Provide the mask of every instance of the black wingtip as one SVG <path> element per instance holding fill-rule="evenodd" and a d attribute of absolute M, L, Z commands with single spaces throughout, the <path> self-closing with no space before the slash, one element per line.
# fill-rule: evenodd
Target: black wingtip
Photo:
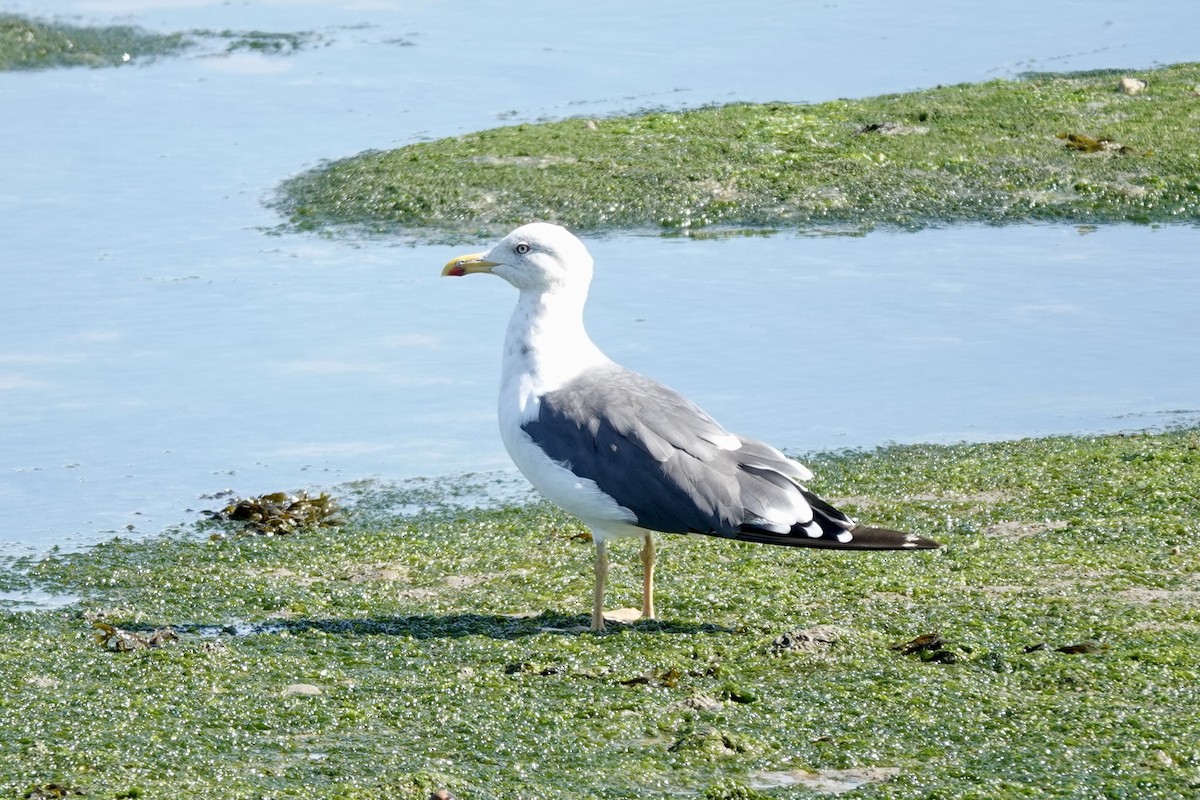
<path fill-rule="evenodd" d="M 915 534 L 902 532 L 889 529 L 864 526 L 859 525 L 850 531 L 854 545 L 866 549 L 934 549 L 942 546 L 939 542 Z"/>
<path fill-rule="evenodd" d="M 805 526 L 797 526 L 789 534 L 778 534 L 751 527 L 743 527 L 731 537 L 740 540 L 772 545 L 824 549 L 873 551 L 933 549 L 941 546 L 939 542 L 913 534 L 887 529 L 859 525 L 848 530 L 842 527 L 833 527 L 819 536 L 810 535 Z"/>

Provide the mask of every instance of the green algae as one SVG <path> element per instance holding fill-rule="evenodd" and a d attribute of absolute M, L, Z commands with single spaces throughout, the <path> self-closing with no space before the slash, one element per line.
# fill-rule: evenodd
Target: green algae
<path fill-rule="evenodd" d="M 178 54 L 193 43 L 183 33 L 157 34 L 132 26 L 84 26 L 36 20 L 13 14 L 0 14 L 0 70 L 34 70 L 78 66 L 98 67 L 117 66 L 159 56 Z"/>
<path fill-rule="evenodd" d="M 63 67 L 110 67 L 144 62 L 158 57 L 178 55 L 206 41 L 223 45 L 220 55 L 248 52 L 272 56 L 292 54 L 323 40 L 316 32 L 277 32 L 197 29 L 192 31 L 162 34 L 131 26 L 93 26 L 41 20 L 14 14 L 0 14 L 0 70 L 39 70 Z"/>
<path fill-rule="evenodd" d="M 745 104 L 602 119 L 576 119 L 506 127 L 335 160 L 283 182 L 276 205 L 293 227 L 316 231 L 348 226 L 361 230 L 435 238 L 492 235 L 533 219 L 557 222 L 577 230 L 646 229 L 669 233 L 748 229 L 828 229 L 857 231 L 880 225 L 908 228 L 955 222 L 1195 222 L 1200 219 L 1200 64 L 1183 64 L 1135 72 L 1149 87 L 1133 96 L 1117 89 L 1121 72 L 1034 75 L 1024 79 L 939 87 L 913 93 L 811 104 Z M 1101 143 L 1093 153 L 1060 136 Z"/>
<path fill-rule="evenodd" d="M 225 53 L 234 53 L 243 51 L 269 55 L 285 55 L 294 53 L 322 39 L 314 32 L 298 32 L 282 33 L 258 31 L 242 31 L 224 30 L 219 32 L 209 31 L 195 31 L 195 35 L 223 39 L 227 41 Z"/>
<path fill-rule="evenodd" d="M 450 507 L 399 517 L 356 505 L 341 528 L 316 528 L 284 537 L 206 538 L 208 522 L 147 541 L 113 540 L 84 552 L 18 559 L 4 568 L 39 588 L 81 596 L 71 609 L 0 614 L 0 796 L 16 797 L 58 786 L 98 797 L 424 797 L 443 787 L 459 798 L 810 797 L 804 783 L 761 789 L 762 776 L 874 774 L 854 790 L 856 798 L 1189 797 L 1200 788 L 1200 430 L 948 446 L 906 446 L 804 457 L 820 476 L 816 488 L 875 523 L 907 527 L 938 538 L 947 546 L 933 553 L 818 553 L 695 538 L 661 537 L 658 620 L 595 635 L 574 630 L 587 619 L 592 551 L 576 521 L 540 503 L 487 510 Z M 635 541 L 614 544 L 610 606 L 636 604 L 640 583 Z M 96 643 L 93 621 L 146 636 L 168 625 L 180 637 L 156 647 L 114 653 Z M 955 660 L 927 660 L 892 647 L 934 632 Z"/>

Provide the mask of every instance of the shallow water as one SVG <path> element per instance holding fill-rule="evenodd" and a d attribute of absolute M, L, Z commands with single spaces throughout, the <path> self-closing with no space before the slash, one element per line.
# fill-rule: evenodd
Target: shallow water
<path fill-rule="evenodd" d="M 510 469 L 493 426 L 498 348 L 513 292 L 498 280 L 440 281 L 439 268 L 458 249 L 268 233 L 280 220 L 262 204 L 279 180 L 324 159 L 523 120 L 746 100 L 818 101 L 1014 75 L 1022 71 L 1147 66 L 1197 58 L 1191 0 L 1139 14 L 1120 3 L 1006 4 L 1003 9 L 924 4 L 920 13 L 879 2 L 830 4 L 796 13 L 789 3 L 711 4 L 600 4 L 563 13 L 557 4 L 535 3 L 510 16 L 507 4 L 170 3 L 80 0 L 59 5 L 76 22 L 131 23 L 166 32 L 199 28 L 316 32 L 317 43 L 292 56 L 194 54 L 116 69 L 0 74 L 0 151 L 11 155 L 0 185 L 0 232 L 5 280 L 0 325 L 0 541 L 19 547 L 79 546 L 118 532 L 151 533 L 219 503 L 200 496 L 229 488 L 245 494 L 357 481 Z M 1085 233 L 1065 227 L 960 228 L 857 238 L 780 236 L 706 241 L 618 235 L 590 242 L 599 267 L 589 318 L 594 337 L 616 358 L 684 390 L 730 427 L 794 451 L 1145 427 L 1195 419 L 1200 403 L 1193 318 L 1197 300 L 1196 229 L 1116 226 Z M 4 9 L 37 13 L 39 5 L 17 2 Z"/>

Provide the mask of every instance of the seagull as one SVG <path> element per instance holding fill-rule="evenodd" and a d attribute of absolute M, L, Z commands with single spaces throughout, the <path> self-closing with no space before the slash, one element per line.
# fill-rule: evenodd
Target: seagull
<path fill-rule="evenodd" d="M 668 387 L 612 361 L 593 342 L 584 328 L 583 313 L 593 273 L 593 259 L 582 242 L 563 227 L 541 221 L 521 226 L 484 252 L 456 257 L 444 265 L 443 277 L 490 273 L 512 284 L 520 293 L 504 340 L 498 408 L 499 427 L 506 449 L 523 475 L 549 500 L 580 519 L 590 530 L 596 551 L 591 631 L 605 631 L 604 601 L 608 567 L 607 542 L 620 537 L 640 537 L 643 574 L 642 618 L 654 618 L 655 533 L 698 534 L 773 545 L 854 550 L 904 550 L 937 548 L 939 543 L 913 534 L 859 524 L 805 487 L 813 472 L 768 444 L 729 432 L 695 404 Z"/>

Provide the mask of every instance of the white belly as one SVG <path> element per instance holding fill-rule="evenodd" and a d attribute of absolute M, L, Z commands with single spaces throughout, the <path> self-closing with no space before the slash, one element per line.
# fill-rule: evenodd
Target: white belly
<path fill-rule="evenodd" d="M 530 483 L 552 502 L 577 517 L 592 529 L 594 536 L 604 539 L 625 536 L 644 536 L 646 530 L 635 526 L 636 517 L 630 510 L 619 505 L 613 498 L 601 491 L 595 481 L 580 477 L 546 455 L 517 424 L 502 422 L 501 429 L 502 438 L 511 458 Z"/>
<path fill-rule="evenodd" d="M 590 527 L 597 540 L 620 536 L 643 536 L 647 531 L 633 526 L 636 516 L 602 491 L 594 481 L 580 477 L 549 457 L 520 426 L 538 415 L 540 394 L 561 387 L 587 368 L 611 363 L 588 338 L 582 326 L 581 310 L 567 301 L 565 311 L 548 296 L 523 292 L 509 325 L 505 341 L 498 406 L 498 417 L 502 439 L 511 458 L 530 483 L 552 502 L 579 518 Z"/>

